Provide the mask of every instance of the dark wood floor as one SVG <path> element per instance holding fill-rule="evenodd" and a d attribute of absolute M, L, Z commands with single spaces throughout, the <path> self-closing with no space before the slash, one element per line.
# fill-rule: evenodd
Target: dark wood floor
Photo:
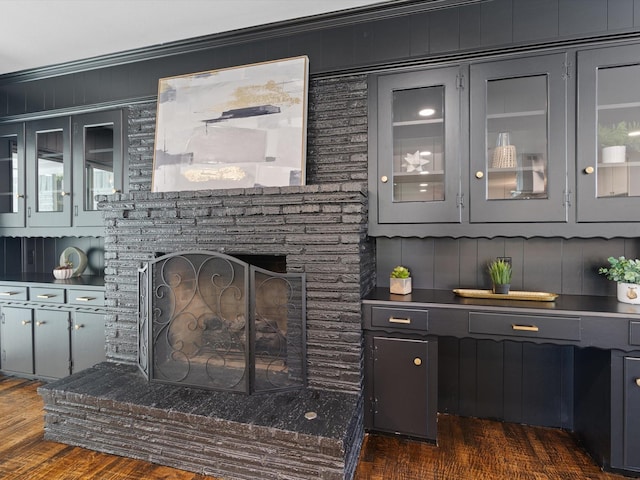
<path fill-rule="evenodd" d="M 564 431 L 444 415 L 439 418 L 439 446 L 384 436 L 367 435 L 356 475 L 356 480 L 547 480 L 623 479 L 623 476 L 603 473 L 578 445 L 572 435 Z M 100 453 L 43 440 L 42 402 L 36 390 L 40 383 L 17 378 L 0 376 L 0 478 L 4 480 L 88 480 L 216 480 L 212 478 L 148 463 Z"/>

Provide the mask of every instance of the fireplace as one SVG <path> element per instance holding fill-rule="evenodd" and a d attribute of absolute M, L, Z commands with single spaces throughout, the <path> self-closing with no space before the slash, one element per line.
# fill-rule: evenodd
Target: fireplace
<path fill-rule="evenodd" d="M 191 251 L 162 255 L 148 262 L 139 271 L 138 365 L 149 381 L 208 389 L 253 394 L 305 388 L 306 384 L 305 325 L 305 273 L 284 273 L 267 270 L 222 253 L 203 251 Z"/>

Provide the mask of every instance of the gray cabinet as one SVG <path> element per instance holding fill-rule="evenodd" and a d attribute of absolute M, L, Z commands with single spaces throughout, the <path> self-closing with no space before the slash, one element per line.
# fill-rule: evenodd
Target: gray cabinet
<path fill-rule="evenodd" d="M 35 320 L 33 330 L 34 372 L 38 378 L 61 378 L 70 374 L 70 312 L 45 309 L 34 309 Z"/>
<path fill-rule="evenodd" d="M 532 222 L 564 222 L 568 221 L 567 182 L 567 158 L 566 53 L 480 63 L 470 65 L 470 97 L 471 107 L 470 138 L 470 163 L 471 167 L 469 213 L 471 222 L 515 223 Z"/>
<path fill-rule="evenodd" d="M 73 225 L 82 226 L 102 226 L 102 214 L 97 209 L 96 195 L 109 195 L 123 191 L 124 185 L 123 141 L 122 130 L 122 114 L 120 110 L 79 115 L 72 117 L 73 131 Z"/>
<path fill-rule="evenodd" d="M 371 383 L 370 392 L 372 396 L 368 399 L 371 411 L 367 427 L 372 430 L 428 439 L 436 442 L 437 407 L 433 391 L 437 390 L 437 364 L 434 358 L 436 351 L 436 341 L 423 340 L 383 335 L 367 334 L 367 343 L 372 352 L 366 379 Z"/>
<path fill-rule="evenodd" d="M 0 225 L 11 227 L 25 227 L 25 191 L 26 187 L 25 178 L 24 123 L 0 125 Z"/>
<path fill-rule="evenodd" d="M 72 373 L 83 370 L 106 360 L 105 349 L 105 323 L 104 314 L 99 313 L 83 312 L 78 311 L 73 313 L 73 317 L 71 335 L 71 341 Z"/>
<path fill-rule="evenodd" d="M 0 334 L 0 346 L 2 350 L 0 369 L 9 373 L 47 379 L 62 378 L 74 372 L 87 368 L 105 360 L 105 329 L 104 290 L 86 285 L 70 285 L 66 287 L 56 284 L 49 285 L 44 283 L 30 285 L 6 282 L 0 284 L 0 311 L 2 320 Z"/>
<path fill-rule="evenodd" d="M 565 53 L 559 53 L 400 73 L 376 75 L 370 77 L 370 152 L 369 187 L 371 199 L 370 233 L 374 235 L 439 236 L 484 235 L 509 234 L 506 223 L 568 222 L 567 107 L 567 59 Z M 420 112 L 434 112 L 422 118 Z"/>
<path fill-rule="evenodd" d="M 640 95 L 635 85 L 640 69 L 637 43 L 608 47 L 468 60 L 465 64 L 397 73 L 374 74 L 370 76 L 369 117 L 369 186 L 370 202 L 369 233 L 373 236 L 440 237 L 636 237 L 640 191 Z M 414 117 L 422 110 L 437 112 L 427 119 Z"/>
<path fill-rule="evenodd" d="M 640 75 L 640 57 L 637 44 L 581 51 L 577 53 L 578 67 L 578 84 L 577 163 L 578 206 L 577 217 L 579 222 L 639 222 L 640 218 L 637 213 L 640 206 L 640 92 L 637 86 Z"/>
<path fill-rule="evenodd" d="M 460 140 L 465 131 L 460 110 L 461 98 L 459 88 L 464 73 L 458 66 L 371 77 L 369 84 L 370 106 L 370 128 L 374 132 L 370 137 L 370 145 L 375 163 L 370 167 L 369 180 L 371 199 L 371 214 L 382 224 L 437 222 L 461 222 L 461 210 L 457 207 L 460 201 L 461 151 L 464 144 Z"/>
<path fill-rule="evenodd" d="M 108 195 L 126 190 L 125 173 L 127 166 L 122 128 L 122 110 L 112 110 L 79 115 L 59 117 L 0 126 L 0 173 L 5 172 L 0 181 L 0 234 L 11 235 L 94 235 L 103 224 L 102 215 L 97 209 L 96 195 Z"/>
<path fill-rule="evenodd" d="M 32 330 L 33 326 L 33 310 L 30 308 L 12 307 L 2 307 L 1 318 L 0 342 L 2 351 L 0 362 L 3 371 L 19 374 L 25 374 L 30 375 L 34 373 Z"/>
<path fill-rule="evenodd" d="M 72 189 L 70 131 L 70 124 L 69 117 L 62 117 L 30 122 L 26 123 L 26 148 L 27 204 L 27 224 L 32 227 L 71 227 L 71 207 Z"/>
<path fill-rule="evenodd" d="M 623 407 L 624 411 L 623 416 L 623 427 L 624 431 L 623 446 L 623 463 L 622 468 L 640 471 L 640 365 L 640 358 L 628 356 L 624 358 L 623 366 L 624 370 L 623 377 L 624 400 Z"/>

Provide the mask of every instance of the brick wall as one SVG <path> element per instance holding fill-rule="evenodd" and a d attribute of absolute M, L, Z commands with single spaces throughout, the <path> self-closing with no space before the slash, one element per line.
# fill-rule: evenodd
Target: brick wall
<path fill-rule="evenodd" d="M 288 272 L 307 272 L 307 345 L 309 386 L 320 389 L 358 391 L 361 383 L 360 297 L 374 284 L 374 243 L 366 237 L 367 207 L 366 188 L 367 168 L 366 77 L 354 77 L 311 80 L 310 84 L 308 133 L 307 186 L 260 188 L 189 192 L 150 193 L 155 123 L 155 104 L 140 104 L 129 107 L 129 171 L 130 193 L 105 197 L 100 204 L 106 219 L 105 256 L 105 272 L 107 303 L 111 311 L 107 321 L 107 357 L 114 362 L 135 363 L 137 336 L 137 268 L 154 254 L 196 249 L 218 251 L 231 255 L 244 254 L 286 255 Z"/>

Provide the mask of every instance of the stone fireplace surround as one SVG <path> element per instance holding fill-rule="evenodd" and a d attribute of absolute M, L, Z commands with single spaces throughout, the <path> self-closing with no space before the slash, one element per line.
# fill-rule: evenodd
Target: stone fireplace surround
<path fill-rule="evenodd" d="M 362 353 L 360 299 L 373 281 L 374 248 L 366 233 L 366 194 L 359 183 L 196 192 L 116 194 L 100 201 L 107 225 L 105 244 L 107 301 L 109 309 L 107 347 L 109 362 L 40 388 L 45 402 L 45 438 L 150 461 L 228 479 L 348 479 L 353 477 L 363 436 L 361 380 Z M 287 272 L 305 272 L 307 279 L 307 358 L 308 390 L 251 396 L 147 383 L 135 366 L 137 342 L 136 284 L 138 267 L 158 254 L 196 248 L 234 255 L 285 255 Z M 307 412 L 318 416 L 312 421 L 304 417 Z"/>

